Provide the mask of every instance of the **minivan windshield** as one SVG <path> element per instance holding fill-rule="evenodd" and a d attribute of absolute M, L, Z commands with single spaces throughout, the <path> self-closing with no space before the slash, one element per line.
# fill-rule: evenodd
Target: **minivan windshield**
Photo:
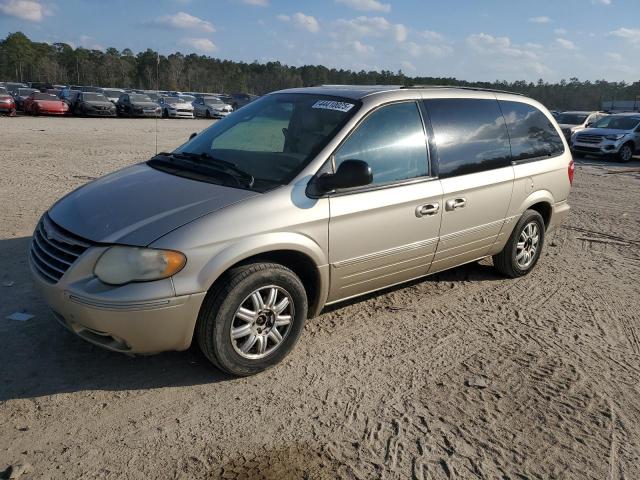
<path fill-rule="evenodd" d="M 594 128 L 614 129 L 623 130 L 631 130 L 640 124 L 640 117 L 637 117 L 609 115 L 600 119 L 591 126 Z"/>
<path fill-rule="evenodd" d="M 587 114 L 578 114 L 564 113 L 560 113 L 556 118 L 557 123 L 561 124 L 574 125 L 579 125 L 584 123 L 587 118 Z"/>
<path fill-rule="evenodd" d="M 214 124 L 180 147 L 171 154 L 173 168 L 165 170 L 175 174 L 178 168 L 188 170 L 196 164 L 201 174 L 204 168 L 216 183 L 226 181 L 229 185 L 264 191 L 290 182 L 313 158 L 346 123 L 360 107 L 360 101 L 323 95 L 296 93 L 281 93 L 267 95 Z M 224 167 L 233 169 L 254 180 L 240 184 L 225 173 L 215 174 Z M 152 159 L 149 164 L 162 169 L 159 161 Z"/>

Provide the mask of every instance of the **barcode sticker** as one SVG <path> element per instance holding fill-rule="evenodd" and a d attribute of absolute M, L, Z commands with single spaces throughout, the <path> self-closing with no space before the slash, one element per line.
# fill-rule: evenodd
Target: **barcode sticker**
<path fill-rule="evenodd" d="M 352 107 L 353 109 L 354 104 L 344 102 L 325 100 L 318 100 L 311 108 L 318 109 L 324 109 L 335 110 L 343 112 L 348 112 Z"/>

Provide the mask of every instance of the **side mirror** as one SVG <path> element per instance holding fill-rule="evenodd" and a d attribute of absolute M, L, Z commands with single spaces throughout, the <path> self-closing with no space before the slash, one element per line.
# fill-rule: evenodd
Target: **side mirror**
<path fill-rule="evenodd" d="M 585 127 L 588 128 L 592 127 L 592 126 L 594 122 L 590 122 L 586 124 Z"/>
<path fill-rule="evenodd" d="M 194 132 L 189 136 L 189 141 L 193 139 L 193 138 L 197 136 L 197 134 L 198 133 Z"/>
<path fill-rule="evenodd" d="M 338 189 L 350 188 L 368 185 L 373 182 L 373 176 L 371 168 L 365 161 L 351 159 L 341 162 L 335 174 L 324 174 L 317 178 L 317 187 L 323 192 L 327 192 Z"/>

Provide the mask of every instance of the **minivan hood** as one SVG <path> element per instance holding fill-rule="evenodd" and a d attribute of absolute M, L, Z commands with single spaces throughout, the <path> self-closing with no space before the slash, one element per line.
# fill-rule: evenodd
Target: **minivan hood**
<path fill-rule="evenodd" d="M 614 129 L 602 128 L 588 128 L 580 131 L 580 133 L 586 134 L 599 135 L 605 135 L 624 134 L 628 134 L 629 130 Z"/>
<path fill-rule="evenodd" d="M 56 224 L 76 235 L 98 243 L 116 243 L 139 246 L 146 246 L 167 233 L 200 217 L 259 194 L 251 191 L 227 187 L 180 177 L 154 169 L 143 162 L 100 178 L 81 187 L 59 200 L 49 211 L 49 215 Z"/>

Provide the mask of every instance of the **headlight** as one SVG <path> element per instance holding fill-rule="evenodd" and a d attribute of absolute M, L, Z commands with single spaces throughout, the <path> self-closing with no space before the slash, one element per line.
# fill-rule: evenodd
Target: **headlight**
<path fill-rule="evenodd" d="M 615 140 L 615 141 L 619 140 L 625 136 L 625 134 L 610 134 L 612 135 L 607 135 L 606 134 L 605 139 L 610 140 Z"/>
<path fill-rule="evenodd" d="M 169 277 L 179 272 L 186 265 L 186 257 L 181 253 L 176 251 L 124 246 L 113 246 L 106 250 L 99 258 L 94 269 L 94 273 L 103 283 L 118 285 L 136 281 L 152 281 Z"/>

